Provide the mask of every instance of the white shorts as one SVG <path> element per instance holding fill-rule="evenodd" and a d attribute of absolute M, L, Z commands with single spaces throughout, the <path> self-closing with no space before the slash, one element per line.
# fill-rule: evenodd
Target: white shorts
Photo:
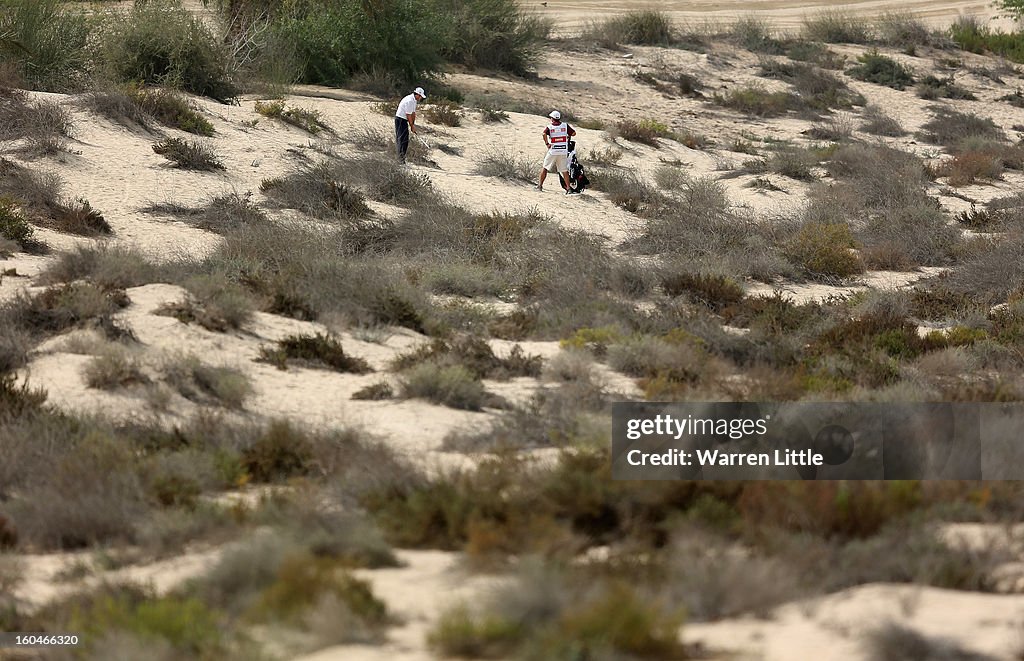
<path fill-rule="evenodd" d="M 549 152 L 546 156 L 544 160 L 543 168 L 549 172 L 554 173 L 568 172 L 568 153 L 553 153 Z"/>

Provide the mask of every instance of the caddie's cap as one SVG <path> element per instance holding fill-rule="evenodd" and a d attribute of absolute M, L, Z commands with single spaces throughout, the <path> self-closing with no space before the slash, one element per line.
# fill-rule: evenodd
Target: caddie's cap
<path fill-rule="evenodd" d="M 549 115 L 549 117 L 556 120 L 560 119 L 560 115 L 559 111 L 555 110 L 553 110 Z"/>

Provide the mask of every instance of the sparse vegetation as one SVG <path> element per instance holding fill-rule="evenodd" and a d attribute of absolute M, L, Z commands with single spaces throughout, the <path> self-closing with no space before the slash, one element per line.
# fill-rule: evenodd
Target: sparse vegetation
<path fill-rule="evenodd" d="M 284 101 L 278 100 L 270 101 L 257 101 L 254 106 L 255 112 L 265 117 L 277 119 L 315 135 L 323 131 L 332 132 L 329 126 L 323 121 L 319 112 L 286 105 Z"/>
<path fill-rule="evenodd" d="M 225 103 L 234 99 L 239 92 L 230 76 L 229 55 L 223 45 L 217 40 L 203 21 L 178 3 L 140 3 L 122 13 L 115 13 L 107 19 L 107 29 L 100 48 L 103 64 L 111 79 L 127 83 L 140 80 L 144 84 L 173 86 L 200 96 L 206 96 Z"/>
<path fill-rule="evenodd" d="M 830 43 L 864 44 L 870 40 L 870 30 L 866 21 L 840 10 L 824 10 L 803 19 L 803 36 L 809 40 Z"/>
<path fill-rule="evenodd" d="M 331 336 L 318 333 L 314 335 L 299 335 L 289 336 L 277 342 L 275 347 L 262 347 L 261 352 L 261 359 L 271 363 L 282 369 L 286 368 L 291 361 L 301 365 L 315 367 L 323 367 L 337 371 L 360 374 L 373 371 L 365 360 L 345 353 L 340 342 Z"/>
<path fill-rule="evenodd" d="M 176 167 L 189 170 L 206 171 L 226 170 L 225 166 L 219 157 L 210 146 L 194 141 L 171 137 L 153 145 L 153 151 L 171 161 Z"/>
<path fill-rule="evenodd" d="M 667 14 L 653 10 L 642 10 L 628 12 L 591 25 L 585 30 L 580 39 L 596 42 L 607 47 L 615 47 L 621 44 L 630 44 L 654 46 L 664 46 L 671 45 L 675 39 L 673 25 Z"/>
<path fill-rule="evenodd" d="M 888 115 L 880 106 L 874 105 L 868 105 L 865 109 L 862 116 L 864 120 L 859 129 L 873 135 L 887 137 L 901 137 L 907 133 L 898 120 Z"/>
<path fill-rule="evenodd" d="M 864 53 L 858 57 L 859 64 L 846 71 L 851 76 L 860 80 L 890 87 L 898 90 L 902 90 L 909 86 L 914 84 L 915 80 L 912 70 L 906 66 L 887 56 L 880 54 L 875 50 Z"/>

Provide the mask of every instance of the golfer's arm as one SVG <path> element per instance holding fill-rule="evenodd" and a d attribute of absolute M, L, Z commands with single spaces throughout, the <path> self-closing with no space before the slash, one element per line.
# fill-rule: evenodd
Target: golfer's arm
<path fill-rule="evenodd" d="M 407 119 L 409 123 L 411 132 L 415 133 L 415 125 L 416 113 L 412 112 L 407 114 Z"/>

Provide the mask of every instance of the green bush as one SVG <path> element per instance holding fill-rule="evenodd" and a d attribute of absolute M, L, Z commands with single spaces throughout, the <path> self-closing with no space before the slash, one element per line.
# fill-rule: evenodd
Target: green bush
<path fill-rule="evenodd" d="M 238 90 L 229 75 L 230 56 L 202 21 L 180 5 L 177 0 L 137 3 L 126 13 L 114 13 L 107 20 L 107 29 L 100 46 L 104 65 L 112 79 L 124 82 L 140 81 L 147 84 L 172 86 L 223 102 L 229 102 L 237 96 Z"/>
<path fill-rule="evenodd" d="M 258 439 L 242 452 L 242 464 L 253 480 L 259 482 L 270 482 L 308 473 L 312 468 L 314 457 L 313 447 L 306 433 L 285 421 L 274 421 Z"/>
<path fill-rule="evenodd" d="M 223 655 L 221 627 L 219 623 L 219 614 L 210 610 L 197 599 L 171 596 L 159 597 L 148 595 L 143 599 L 138 599 L 136 595 L 110 593 L 110 588 L 86 603 L 73 608 L 70 623 L 71 628 L 84 634 L 87 640 L 98 640 L 104 633 L 116 631 L 128 632 L 147 638 L 165 639 L 182 655 L 191 658 L 214 658 Z"/>
<path fill-rule="evenodd" d="M 89 27 L 82 11 L 67 8 L 62 0 L 5 0 L 0 5 L 0 59 L 14 62 L 27 83 L 34 89 L 57 92 L 70 92 L 79 88 L 88 63 L 86 48 L 89 35 Z"/>
<path fill-rule="evenodd" d="M 219 157 L 210 146 L 193 140 L 184 140 L 173 136 L 157 143 L 152 146 L 154 152 L 165 157 L 177 167 L 182 169 L 203 171 L 224 170 L 225 166 Z"/>
<path fill-rule="evenodd" d="M 302 364 L 317 367 L 325 367 L 341 372 L 361 374 L 373 371 L 365 360 L 345 353 L 340 342 L 332 336 L 318 333 L 314 335 L 292 335 L 278 341 L 275 348 L 262 347 L 260 351 L 261 358 L 276 365 L 281 369 L 285 369 L 289 360 L 298 361 Z"/>
<path fill-rule="evenodd" d="M 33 228 L 20 210 L 20 206 L 11 198 L 6 196 L 0 196 L 0 237 L 23 244 L 30 239 L 33 233 Z"/>
<path fill-rule="evenodd" d="M 485 405 L 486 393 L 482 383 L 471 371 L 460 365 L 444 366 L 431 362 L 426 362 L 415 366 L 406 373 L 401 384 L 402 397 L 411 398 L 425 398 L 435 403 L 458 409 L 478 411 Z"/>
<path fill-rule="evenodd" d="M 887 56 L 879 54 L 876 50 L 865 53 L 858 57 L 859 64 L 851 68 L 847 73 L 856 79 L 890 87 L 900 90 L 915 83 L 912 71 L 907 67 Z"/>
<path fill-rule="evenodd" d="M 201 114 L 197 105 L 185 98 L 168 90 L 146 88 L 130 82 L 124 89 L 124 93 L 140 110 L 152 116 L 162 124 L 187 132 L 208 137 L 213 135 L 214 131 L 213 125 Z"/>
<path fill-rule="evenodd" d="M 436 14 L 430 4 L 415 0 L 380 0 L 371 4 L 354 0 L 341 0 L 329 3 L 314 1 L 307 4 L 306 11 L 297 12 L 283 19 L 275 28 L 282 40 L 294 44 L 299 60 L 304 63 L 299 76 L 300 82 L 340 86 L 358 75 L 377 79 L 394 88 L 417 82 L 439 70 L 441 38 L 445 33 L 439 29 L 439 22 L 449 17 Z"/>
<path fill-rule="evenodd" d="M 975 17 L 962 17 L 952 25 L 949 32 L 952 39 L 961 49 L 978 54 L 989 52 L 996 54 L 1018 63 L 1024 62 L 1024 33 L 1020 32 L 1005 33 L 1000 31 L 993 31 L 981 24 Z"/>
<path fill-rule="evenodd" d="M 262 116 L 279 119 L 288 124 L 295 126 L 315 135 L 322 130 L 326 130 L 330 132 L 330 128 L 323 122 L 319 112 L 295 107 L 287 107 L 282 100 L 266 101 L 259 101 L 255 102 L 255 111 Z"/>
<path fill-rule="evenodd" d="M 674 28 L 671 20 L 666 13 L 652 10 L 630 11 L 606 20 L 602 23 L 593 27 L 584 34 L 583 39 L 599 37 L 601 40 L 615 44 L 619 43 L 641 45 L 670 45 L 674 39 Z"/>
<path fill-rule="evenodd" d="M 736 110 L 742 113 L 762 117 L 773 117 L 781 115 L 799 106 L 800 101 L 797 96 L 789 92 L 769 92 L 758 85 L 750 85 L 743 88 L 731 90 L 727 95 L 714 95 L 714 101 L 719 105 Z"/>
<path fill-rule="evenodd" d="M 440 43 L 442 56 L 449 61 L 470 66 L 509 72 L 521 75 L 527 73 L 535 64 L 539 55 L 539 47 L 550 31 L 550 23 L 534 15 L 526 14 L 517 4 L 503 0 L 432 0 L 431 4 L 435 12 L 446 19 L 441 25 Z"/>
<path fill-rule="evenodd" d="M 869 26 L 866 21 L 844 12 L 835 10 L 825 10 L 804 19 L 804 25 L 803 36 L 810 40 L 828 43 L 845 43 L 860 44 L 867 43 L 870 38 Z"/>
<path fill-rule="evenodd" d="M 810 223 L 803 226 L 789 247 L 789 257 L 798 265 L 812 275 L 843 278 L 863 272 L 864 268 L 859 257 L 850 250 L 855 244 L 848 225 L 844 223 Z"/>

